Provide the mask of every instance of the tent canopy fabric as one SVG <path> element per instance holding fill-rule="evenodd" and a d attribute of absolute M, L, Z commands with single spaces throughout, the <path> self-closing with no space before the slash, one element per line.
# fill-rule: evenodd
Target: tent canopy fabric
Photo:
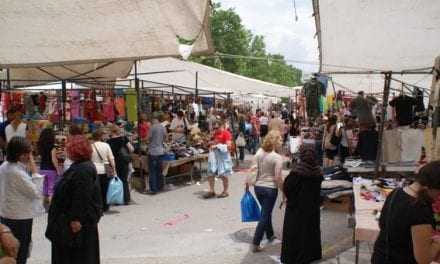
<path fill-rule="evenodd" d="M 372 0 L 368 1 L 356 0 L 313 0 L 316 25 L 320 50 L 320 72 L 325 73 L 360 71 L 400 71 L 428 69 L 432 67 L 436 56 L 440 55 L 440 1 L 434 0 Z M 384 82 L 383 76 L 375 74 L 329 74 L 335 82 L 354 91 L 378 92 L 383 90 Z M 425 88 L 429 88 L 432 76 L 428 74 L 405 74 L 400 76 L 394 75 L 396 79 Z M 392 82 L 392 88 L 400 88 L 401 84 L 397 82 Z"/>
<path fill-rule="evenodd" d="M 179 47 L 181 40 L 194 41 L 192 54 L 208 54 L 214 52 L 208 26 L 210 7 L 210 0 L 128 0 L 124 1 L 106 0 L 56 0 L 40 0 L 18 1 L 7 0 L 0 3 L 0 31 L 2 36 L 0 43 L 0 68 L 10 68 L 10 79 L 51 80 L 100 77 L 103 79 L 115 79 L 119 77 L 125 77 L 130 70 L 134 60 L 170 56 L 180 56 Z M 38 82 L 12 82 L 13 85 L 34 85 Z"/>
<path fill-rule="evenodd" d="M 196 72 L 198 75 L 198 88 L 207 91 L 222 93 L 229 92 L 236 94 L 259 94 L 268 95 L 276 97 L 288 97 L 294 95 L 294 90 L 289 87 L 266 82 L 242 76 L 197 63 L 179 60 L 174 58 L 157 58 L 143 61 L 139 63 L 138 69 L 138 73 L 160 71 L 175 71 L 173 72 L 142 75 L 138 78 L 142 80 L 191 88 L 195 89 L 196 83 Z"/>

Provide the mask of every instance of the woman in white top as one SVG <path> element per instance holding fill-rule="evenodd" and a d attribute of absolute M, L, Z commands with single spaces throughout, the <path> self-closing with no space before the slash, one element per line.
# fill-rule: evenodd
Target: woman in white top
<path fill-rule="evenodd" d="M 32 155 L 32 148 L 30 143 L 23 137 L 12 137 L 7 146 L 7 161 L 0 166 L 0 222 L 10 228 L 13 234 L 20 241 L 20 246 L 17 258 L 17 263 L 22 264 L 26 263 L 29 251 L 29 247 L 31 242 L 32 228 L 33 218 L 37 216 L 35 209 L 37 203 L 42 202 L 42 197 L 41 190 L 32 182 L 32 176 L 37 170 Z"/>
<path fill-rule="evenodd" d="M 255 187 L 254 190 L 261 207 L 261 217 L 256 229 L 251 250 L 254 252 L 258 252 L 262 250 L 260 244 L 265 233 L 268 240 L 271 241 L 275 238 L 272 223 L 272 213 L 278 194 L 278 189 L 281 189 L 283 180 L 282 177 L 282 156 L 274 151 L 282 145 L 282 138 L 280 132 L 277 130 L 271 130 L 266 136 L 261 147 L 257 152 L 255 158 L 255 164 L 257 168 L 257 175 L 254 183 Z M 249 185 L 253 184 L 249 178 L 246 183 L 246 190 L 248 190 Z"/>
<path fill-rule="evenodd" d="M 106 197 L 107 197 L 107 191 L 111 177 L 116 175 L 116 169 L 114 157 L 111 149 L 109 144 L 102 141 L 105 134 L 102 129 L 99 129 L 94 132 L 93 136 L 92 151 L 93 149 L 92 157 L 92 161 L 95 165 L 100 183 L 101 188 L 101 192 L 103 204 L 103 212 L 108 211 L 109 207 Z M 112 175 L 108 175 L 106 169 L 109 164 L 113 170 Z"/>

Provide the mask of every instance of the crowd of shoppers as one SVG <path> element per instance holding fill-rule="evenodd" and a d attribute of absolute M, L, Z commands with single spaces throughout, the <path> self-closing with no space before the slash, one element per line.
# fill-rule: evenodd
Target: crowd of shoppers
<path fill-rule="evenodd" d="M 39 214 L 34 207 L 45 198 L 49 207 L 46 237 L 52 242 L 52 263 L 74 264 L 79 263 L 100 263 L 98 224 L 103 213 L 109 210 L 106 194 L 110 179 L 116 175 L 122 180 L 124 192 L 124 204 L 130 204 L 131 200 L 128 179 L 133 145 L 118 125 L 111 126 L 108 130 L 98 129 L 94 132 L 91 140 L 85 137 L 78 126 L 71 125 L 64 154 L 59 152 L 53 129 L 47 128 L 42 131 L 36 150 L 41 157 L 40 166 L 38 171 L 33 157 L 31 144 L 26 140 L 26 132 L 19 113 L 11 112 L 0 143 L 6 146 L 6 160 L 0 167 L 0 245 L 6 257 L 0 258 L 0 263 L 26 263 L 31 242 L 33 219 Z M 265 249 L 260 245 L 264 237 L 270 242 L 275 239 L 271 215 L 279 194 L 286 206 L 283 229 L 281 260 L 283 264 L 308 263 L 322 259 L 320 220 L 320 192 L 323 179 L 323 168 L 342 163 L 362 145 L 362 136 L 356 136 L 356 120 L 349 116 L 345 117 L 329 114 L 323 119 L 319 118 L 309 124 L 309 129 L 303 133 L 300 127 L 301 121 L 284 113 L 258 111 L 254 114 L 237 113 L 236 123 L 228 122 L 211 112 L 207 125 L 211 138 L 209 154 L 214 168 L 207 177 L 209 189 L 204 198 L 225 198 L 229 196 L 229 178 L 232 173 L 232 156 L 234 145 L 239 148 L 239 160 L 244 160 L 246 149 L 250 154 L 254 154 L 252 167 L 255 172 L 246 179 L 245 186 L 246 191 L 252 186 L 261 208 L 261 217 L 257 224 L 251 247 L 252 252 L 260 252 Z M 379 221 L 380 233 L 374 248 L 372 263 L 426 263 L 439 258 L 440 241 L 432 237 L 435 222 L 431 205 L 440 193 L 440 162 L 434 161 L 421 168 L 414 182 L 407 187 L 394 190 L 387 198 Z M 162 189 L 161 158 L 165 153 L 164 145 L 169 131 L 174 140 L 183 142 L 187 140 L 189 123 L 182 111 L 166 126 L 158 117 L 153 117 L 151 123 L 144 117 L 140 123 L 141 141 L 148 144 L 149 182 L 149 194 L 156 194 Z M 283 145 L 288 142 L 289 136 L 302 136 L 302 141 L 293 166 L 285 180 L 282 175 L 283 159 Z M 44 176 L 43 191 L 38 189 L 36 171 Z M 224 187 L 220 193 L 215 192 L 215 177 L 220 178 Z M 376 129 L 371 125 L 363 127 L 363 132 L 373 133 Z"/>

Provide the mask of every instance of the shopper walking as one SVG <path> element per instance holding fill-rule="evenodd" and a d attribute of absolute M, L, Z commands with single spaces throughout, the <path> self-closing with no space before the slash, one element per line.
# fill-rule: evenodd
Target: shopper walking
<path fill-rule="evenodd" d="M 17 136 L 25 138 L 27 137 L 27 127 L 26 123 L 22 122 L 22 113 L 19 111 L 15 111 L 13 120 L 12 120 L 10 124 L 6 126 L 5 131 L 6 142 L 8 142 L 15 136 Z"/>
<path fill-rule="evenodd" d="M 107 201 L 107 192 L 110 181 L 113 177 L 117 175 L 115 161 L 112 150 L 109 144 L 103 141 L 104 133 L 103 129 L 97 129 L 93 134 L 92 152 L 92 156 L 91 160 L 95 166 L 97 173 L 100 185 L 101 197 L 103 204 L 103 211 L 105 212 L 109 210 L 109 205 Z"/>
<path fill-rule="evenodd" d="M 270 131 L 274 130 L 278 130 L 282 136 L 284 132 L 284 123 L 282 119 L 279 116 L 277 112 L 273 112 L 272 117 L 268 124 L 268 130 Z"/>
<path fill-rule="evenodd" d="M 353 127 L 349 118 L 345 118 L 344 125 L 338 129 L 337 136 L 341 138 L 341 140 L 339 148 L 339 152 L 340 162 L 342 166 L 345 162 L 346 158 L 350 156 L 353 149 L 352 145 L 353 133 Z"/>
<path fill-rule="evenodd" d="M 335 163 L 335 159 L 338 153 L 338 145 L 333 144 L 336 143 L 331 139 L 337 136 L 336 133 L 336 124 L 337 120 L 336 116 L 330 116 L 327 121 L 327 123 L 325 127 L 323 138 L 323 143 L 322 150 L 323 148 L 325 154 L 324 159 L 324 168 L 333 166 Z"/>
<path fill-rule="evenodd" d="M 260 135 L 261 139 L 262 139 L 266 136 L 268 132 L 268 128 L 269 120 L 265 113 L 263 112 L 261 112 L 261 115 L 259 119 L 260 127 Z"/>
<path fill-rule="evenodd" d="M 42 200 L 41 192 L 32 181 L 32 175 L 37 172 L 33 158 L 31 145 L 24 137 L 12 137 L 7 146 L 7 161 L 0 166 L 0 222 L 10 228 L 13 234 L 20 241 L 20 246 L 17 257 L 17 264 L 25 264 L 29 255 L 29 250 L 31 242 L 33 218 L 37 216 L 37 212 L 35 212 L 35 206 Z"/>
<path fill-rule="evenodd" d="M 299 156 L 299 160 L 284 182 L 283 189 L 284 195 L 287 200 L 283 229 L 283 236 L 281 258 L 281 262 L 285 264 L 309 263 L 322 258 L 321 247 L 320 214 L 320 197 L 321 183 L 323 180 L 323 175 L 317 160 L 315 151 L 313 146 L 306 146 L 304 145 L 300 147 Z"/>
<path fill-rule="evenodd" d="M 255 157 L 255 164 L 257 172 L 255 180 L 248 178 L 246 185 L 246 190 L 248 190 L 250 185 L 255 185 L 254 190 L 261 207 L 261 217 L 259 221 L 255 232 L 251 249 L 254 252 L 258 252 L 262 250 L 260 244 L 265 234 L 269 241 L 274 241 L 274 233 L 272 223 L 272 212 L 277 198 L 278 192 L 282 185 L 282 156 L 274 151 L 281 146 L 282 142 L 281 134 L 277 130 L 273 130 L 265 137 L 261 149 L 258 150 Z"/>
<path fill-rule="evenodd" d="M 116 173 L 120 180 L 122 181 L 124 190 L 124 204 L 127 205 L 130 203 L 131 199 L 130 195 L 130 191 L 128 182 L 129 164 L 131 161 L 131 154 L 134 150 L 134 149 L 129 140 L 126 136 L 122 134 L 121 129 L 116 125 L 111 128 L 111 137 L 107 142 L 110 146 L 112 150 L 115 159 Z"/>
<path fill-rule="evenodd" d="M 215 166 L 215 171 L 210 170 L 210 176 L 208 176 L 209 189 L 207 193 L 203 196 L 206 199 L 212 198 L 216 196 L 215 189 L 215 177 L 219 177 L 223 183 L 223 192 L 217 196 L 219 198 L 225 198 L 229 196 L 228 190 L 229 188 L 229 181 L 228 177 L 232 174 L 232 162 L 231 158 L 230 151 L 232 144 L 232 135 L 226 128 L 226 124 L 223 120 L 215 124 L 215 131 L 213 135 L 213 142 L 211 146 L 209 155 L 212 157 L 213 161 L 208 161 L 209 163 L 213 162 Z"/>
<path fill-rule="evenodd" d="M 165 153 L 164 144 L 166 140 L 167 136 L 166 129 L 162 125 L 157 118 L 153 118 L 152 126 L 149 132 L 148 138 L 149 146 L 148 151 L 149 177 L 148 175 L 149 183 L 149 190 L 148 194 L 155 194 L 161 190 L 163 186 L 162 165 L 162 157 Z"/>
<path fill-rule="evenodd" d="M 435 223 L 432 206 L 432 202 L 440 195 L 440 161 L 433 161 L 422 167 L 416 176 L 414 183 L 404 188 L 397 188 L 388 196 L 382 209 L 379 222 L 380 232 L 374 246 L 374 252 L 372 258 L 372 264 L 403 263 L 413 264 L 420 263 L 427 264 L 438 259 L 440 251 L 440 241 L 432 236 L 434 231 Z"/>
<path fill-rule="evenodd" d="M 6 154 L 6 146 L 7 142 L 6 137 L 6 127 L 12 122 L 14 118 L 15 110 L 10 109 L 7 113 L 6 115 L 6 119 L 4 122 L 0 123 L 0 165 L 5 160 Z"/>
<path fill-rule="evenodd" d="M 51 206 L 49 210 L 46 236 L 52 243 L 52 264 L 100 264 L 98 223 L 102 213 L 102 203 L 99 185 L 95 166 L 91 160 L 93 151 L 91 146 L 86 136 L 78 135 L 70 138 L 66 148 L 69 159 L 73 161 L 73 163 L 63 176 L 60 181 L 56 186 Z"/>

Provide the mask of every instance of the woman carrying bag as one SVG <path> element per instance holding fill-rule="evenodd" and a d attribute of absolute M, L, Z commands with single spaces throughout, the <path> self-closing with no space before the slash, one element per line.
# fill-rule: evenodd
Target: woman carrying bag
<path fill-rule="evenodd" d="M 99 180 L 103 205 L 103 211 L 105 212 L 109 210 L 109 205 L 106 198 L 107 196 L 107 192 L 110 180 L 116 176 L 115 163 L 114 157 L 111 149 L 108 143 L 103 142 L 104 131 L 101 129 L 99 129 L 93 133 L 93 137 L 92 150 L 93 150 L 92 157 L 92 161 L 96 168 Z"/>
<path fill-rule="evenodd" d="M 116 173 L 119 178 L 123 183 L 124 195 L 124 204 L 128 205 L 131 201 L 130 191 L 128 182 L 129 166 L 131 159 L 131 153 L 133 153 L 134 149 L 128 138 L 124 135 L 119 127 L 115 125 L 111 129 L 111 138 L 107 142 L 110 146 L 112 151 L 115 158 L 115 165 Z"/>
<path fill-rule="evenodd" d="M 324 161 L 324 165 L 323 163 L 324 168 L 334 166 L 335 162 L 335 159 L 338 153 L 338 148 L 340 141 L 340 137 L 337 137 L 337 129 L 336 124 L 337 120 L 336 116 L 330 116 L 325 127 L 323 139 L 323 149 L 325 154 Z"/>
<path fill-rule="evenodd" d="M 268 133 L 264 139 L 261 149 L 258 150 L 255 159 L 255 164 L 257 171 L 255 178 L 249 177 L 246 182 L 246 191 L 248 191 L 250 185 L 254 185 L 255 194 L 261 206 L 261 217 L 256 229 L 251 248 L 251 252 L 259 252 L 263 250 L 260 244 L 265 234 L 268 241 L 272 241 L 275 239 L 272 221 L 272 212 L 277 198 L 278 192 L 282 185 L 282 156 L 274 151 L 282 145 L 282 138 L 280 132 L 277 130 L 273 130 Z"/>

